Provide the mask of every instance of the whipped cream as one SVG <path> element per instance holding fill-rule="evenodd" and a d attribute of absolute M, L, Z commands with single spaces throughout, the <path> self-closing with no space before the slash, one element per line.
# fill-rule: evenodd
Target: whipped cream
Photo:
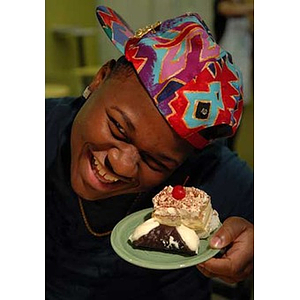
<path fill-rule="evenodd" d="M 189 249 L 193 251 L 197 254 L 198 254 L 198 250 L 200 242 L 200 240 L 198 236 L 195 232 L 195 231 L 183 225 L 179 225 L 181 226 L 177 226 L 176 228 L 181 237 Z"/>
<path fill-rule="evenodd" d="M 158 222 L 152 218 L 151 218 L 146 221 L 138 226 L 136 228 L 132 234 L 130 235 L 129 240 L 132 241 L 137 240 L 142 236 L 148 234 L 151 230 L 160 225 L 159 222 Z"/>

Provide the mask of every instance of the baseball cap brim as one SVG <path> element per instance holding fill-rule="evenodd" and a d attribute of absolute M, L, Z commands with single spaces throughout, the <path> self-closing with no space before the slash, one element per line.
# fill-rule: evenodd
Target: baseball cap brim
<path fill-rule="evenodd" d="M 126 22 L 120 15 L 110 8 L 103 6 L 98 6 L 96 9 L 96 14 L 100 24 L 109 38 L 118 50 L 123 54 L 125 54 L 125 46 L 129 38 L 134 37 L 134 32 Z"/>

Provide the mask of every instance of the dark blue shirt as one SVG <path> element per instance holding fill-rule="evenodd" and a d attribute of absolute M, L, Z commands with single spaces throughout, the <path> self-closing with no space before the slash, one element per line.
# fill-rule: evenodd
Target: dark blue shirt
<path fill-rule="evenodd" d="M 145 269 L 130 264 L 117 256 L 110 245 L 109 236 L 99 238 L 92 235 L 87 231 L 81 214 L 77 197 L 70 184 L 70 136 L 72 123 L 78 111 L 84 103 L 84 98 L 46 99 L 46 299 L 53 300 L 66 299 L 70 300 L 101 299 L 191 299 L 209 299 L 210 289 L 210 280 L 205 277 L 194 267 L 170 271 Z M 163 187 L 168 184 L 178 184 L 183 183 L 187 175 L 191 177 L 186 185 L 195 186 L 204 190 L 212 197 L 213 207 L 219 212 L 221 221 L 231 216 L 241 216 L 253 222 L 253 173 L 246 163 L 242 161 L 222 143 L 215 143 L 194 154 L 166 183 L 142 195 L 135 201 L 136 195 L 119 196 L 104 200 L 84 203 L 84 208 L 90 224 L 95 231 L 100 232 L 112 229 L 114 225 L 128 214 L 141 209 L 152 206 L 151 197 Z"/>

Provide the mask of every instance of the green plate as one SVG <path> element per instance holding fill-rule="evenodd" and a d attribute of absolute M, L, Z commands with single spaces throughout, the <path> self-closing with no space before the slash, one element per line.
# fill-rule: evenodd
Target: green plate
<path fill-rule="evenodd" d="M 156 251 L 151 251 L 139 249 L 135 249 L 129 244 L 128 239 L 136 227 L 141 224 L 146 220 L 151 217 L 152 208 L 148 208 L 134 213 L 121 220 L 114 228 L 111 235 L 111 243 L 114 250 L 119 256 L 128 262 L 141 267 L 153 269 L 162 269 L 162 270 L 183 268 L 193 266 L 207 260 L 217 254 L 220 250 L 216 249 L 209 248 L 209 238 L 205 239 L 201 239 L 198 254 L 194 256 L 187 257 L 179 254 L 167 253 Z"/>

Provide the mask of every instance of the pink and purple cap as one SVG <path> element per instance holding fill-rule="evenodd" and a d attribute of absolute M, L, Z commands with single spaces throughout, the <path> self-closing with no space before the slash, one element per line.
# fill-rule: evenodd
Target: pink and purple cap
<path fill-rule="evenodd" d="M 199 150 L 216 138 L 231 136 L 236 132 L 241 119 L 243 103 L 243 97 L 242 76 L 238 68 L 234 65 L 231 55 L 223 49 L 216 43 L 207 26 L 197 13 L 188 13 L 181 16 L 151 25 L 134 32 L 121 16 L 109 7 L 99 6 L 96 10 L 97 17 L 106 34 L 119 51 L 132 63 L 139 78 L 160 112 L 175 131 Z"/>

